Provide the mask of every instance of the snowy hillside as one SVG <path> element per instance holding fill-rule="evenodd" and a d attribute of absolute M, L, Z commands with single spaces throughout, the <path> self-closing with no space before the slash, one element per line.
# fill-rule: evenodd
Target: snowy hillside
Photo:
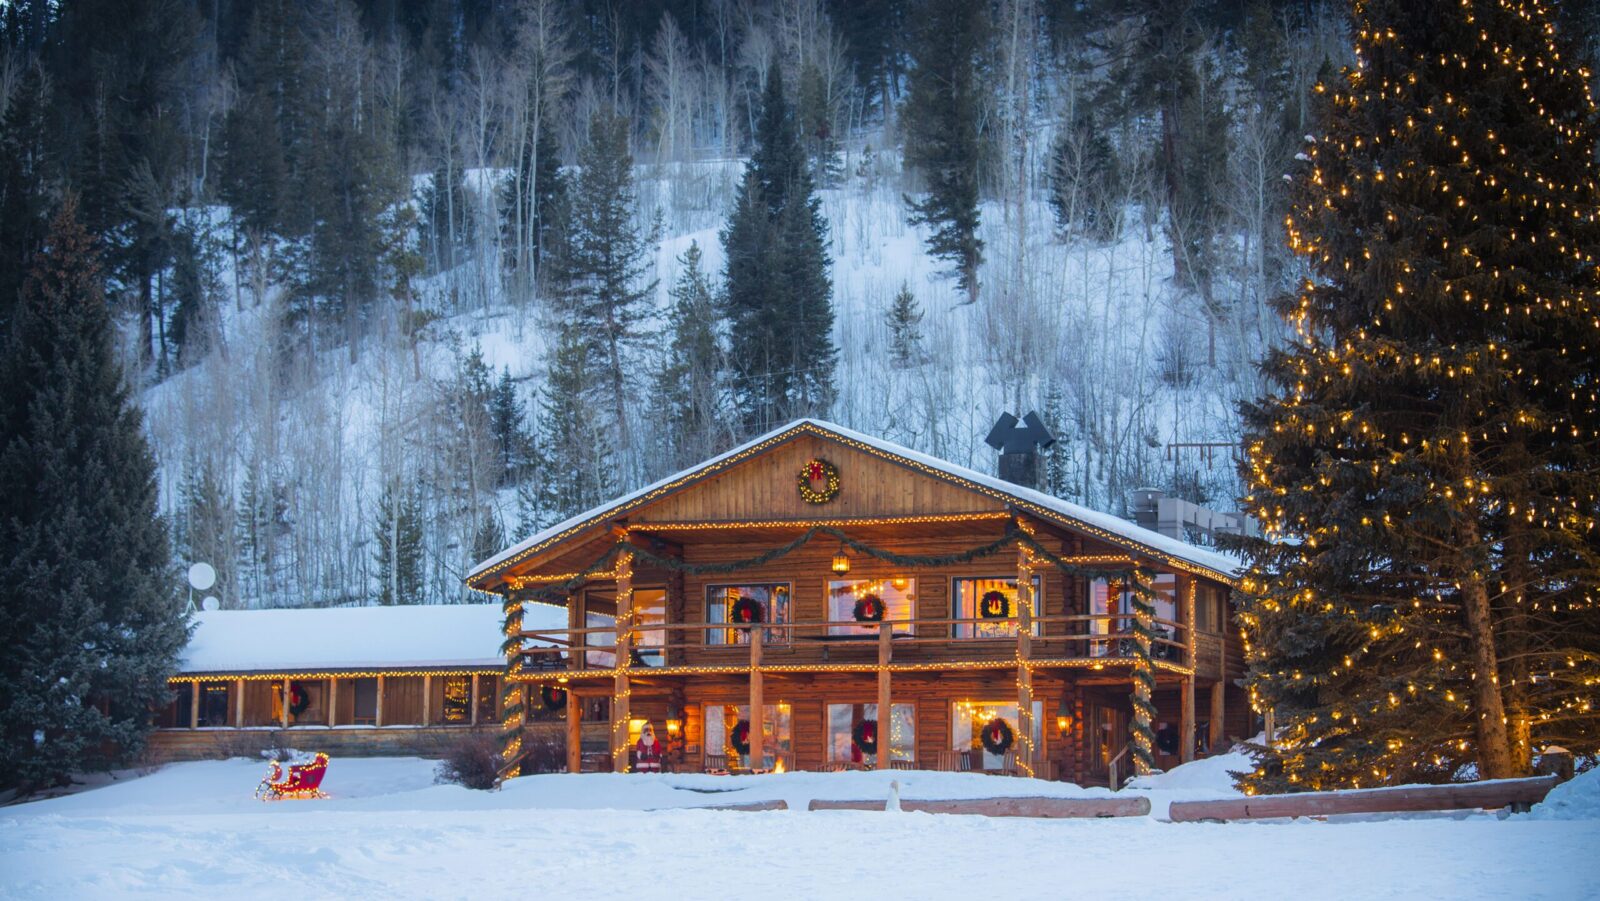
<path fill-rule="evenodd" d="M 1230 324 L 1213 365 L 1207 363 L 1205 326 L 1190 296 L 1172 286 L 1170 253 L 1156 231 L 1133 229 L 1115 244 L 1058 241 L 1042 195 L 1019 206 L 984 205 L 988 290 L 972 305 L 924 249 L 924 230 L 907 225 L 894 158 L 848 153 L 847 179 L 821 192 L 833 264 L 839 397 L 828 418 L 982 471 L 994 471 L 994 454 L 981 440 L 1000 411 L 1041 410 L 1058 433 L 1059 492 L 1091 506 L 1122 514 L 1133 486 L 1201 485 L 1224 508 L 1234 495 L 1230 461 L 1167 452 L 1168 443 L 1235 441 L 1234 406 L 1252 387 L 1250 359 L 1275 328 L 1258 306 Z M 540 301 L 513 303 L 476 261 L 424 279 L 421 304 L 436 312 L 413 352 L 390 325 L 351 362 L 344 347 L 317 352 L 284 374 L 282 289 L 269 285 L 259 304 L 225 266 L 226 303 L 210 355 L 144 393 L 168 511 L 181 520 L 206 506 L 201 471 L 216 481 L 218 520 L 258 518 L 254 567 L 237 527 L 213 544 L 240 556 L 225 603 L 252 606 L 363 601 L 372 593 L 375 512 L 385 480 L 399 469 L 434 487 L 471 480 L 458 469 L 461 365 L 478 352 L 492 377 L 508 372 L 523 409 L 536 409 L 547 370 L 551 311 Z M 722 271 L 721 229 L 742 161 L 638 167 L 642 209 L 663 224 L 654 264 L 657 317 L 664 316 L 685 249 L 698 243 L 708 272 Z M 430 495 L 424 530 L 426 600 L 449 601 L 462 597 L 459 579 L 472 560 L 476 517 L 444 489 Z M 907 285 L 922 306 L 923 363 L 898 369 L 888 359 L 890 300 Z M 507 541 L 520 537 L 516 485 L 489 494 Z M 627 403 L 642 420 L 650 399 L 643 379 Z M 660 476 L 667 463 L 644 460 L 631 482 Z M 493 185 L 494 173 L 473 172 L 468 183 Z M 1032 221 L 1023 229 L 1005 226 L 1008 214 Z M 220 230 L 226 210 L 206 210 Z"/>

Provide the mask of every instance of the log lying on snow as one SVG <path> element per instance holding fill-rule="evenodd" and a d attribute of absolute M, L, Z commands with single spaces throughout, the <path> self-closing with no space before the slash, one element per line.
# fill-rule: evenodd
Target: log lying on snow
<path fill-rule="evenodd" d="M 1152 807 L 1147 797 L 1063 798 L 1035 797 L 1005 797 L 958 800 L 900 800 L 902 811 L 999 817 L 1083 818 L 1146 816 Z M 833 800 L 813 799 L 808 806 L 808 810 L 860 810 L 883 811 L 887 805 L 885 800 Z"/>
<path fill-rule="evenodd" d="M 1557 781 L 1555 776 L 1538 777 L 1457 784 L 1257 796 L 1237 799 L 1204 801 L 1173 801 L 1168 810 L 1171 821 L 1180 822 L 1322 816 L 1340 814 L 1414 812 L 1530 805 L 1542 801 Z"/>

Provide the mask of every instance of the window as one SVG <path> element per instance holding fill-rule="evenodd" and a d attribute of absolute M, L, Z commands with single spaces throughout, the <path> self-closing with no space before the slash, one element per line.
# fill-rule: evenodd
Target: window
<path fill-rule="evenodd" d="M 1017 750 L 1019 720 L 1017 702 L 996 701 L 984 702 L 959 701 L 955 703 L 952 718 L 952 751 L 970 755 L 971 770 L 998 770 L 1005 767 L 1004 756 L 991 753 L 983 746 L 982 733 L 987 725 L 997 719 L 1003 721 L 1011 730 L 1013 741 L 1007 753 Z M 1033 706 L 1033 744 L 1036 749 L 1043 750 L 1041 725 L 1043 713 L 1042 701 L 1034 701 Z"/>
<path fill-rule="evenodd" d="M 464 725 L 471 723 L 471 677 L 451 676 L 443 679 L 442 722 L 448 725 Z"/>
<path fill-rule="evenodd" d="M 1090 641 L 1090 656 L 1126 656 L 1134 654 L 1134 640 L 1132 636 L 1132 591 L 1127 582 L 1115 580 L 1094 580 L 1090 587 L 1091 613 L 1099 618 L 1090 621 L 1091 635 L 1120 635 L 1125 636 L 1114 640 Z M 1178 617 L 1177 580 L 1173 574 L 1160 574 L 1153 579 L 1151 587 L 1155 593 L 1155 618 L 1173 623 L 1181 622 Z M 1174 639 L 1174 626 L 1158 622 L 1153 625 L 1156 638 Z M 1162 658 L 1175 654 L 1178 650 L 1170 645 L 1157 645 L 1152 648 L 1153 657 Z"/>
<path fill-rule="evenodd" d="M 885 742 L 882 730 L 876 730 L 876 753 L 867 753 L 854 741 L 862 723 L 871 721 L 876 728 L 878 719 L 876 704 L 830 704 L 827 709 L 828 719 L 827 753 L 829 762 L 870 766 L 878 766 L 880 754 L 887 748 L 890 761 L 915 761 L 915 707 L 911 704 L 891 704 L 892 714 Z"/>
<path fill-rule="evenodd" d="M 358 725 L 375 725 L 377 721 L 377 679 L 373 677 L 353 678 L 353 694 L 352 723 Z"/>
<path fill-rule="evenodd" d="M 875 596 L 884 603 L 886 621 L 895 623 L 892 631 L 909 635 L 914 629 L 909 621 L 915 617 L 916 579 L 903 577 L 894 577 L 889 579 L 867 580 L 835 580 L 828 583 L 828 617 L 830 622 L 829 636 L 859 636 L 877 638 L 877 626 L 858 624 L 854 614 L 857 603 L 870 594 Z"/>
<path fill-rule="evenodd" d="M 769 624 L 787 624 L 790 620 L 790 586 L 786 583 L 759 584 L 711 586 L 707 587 L 707 623 L 729 623 L 733 621 L 732 608 L 742 599 L 748 599 L 758 605 L 762 611 L 761 622 Z M 707 630 L 706 642 L 709 645 L 749 644 L 748 629 L 721 628 Z M 763 630 L 763 643 L 787 643 L 788 630 L 770 627 Z"/>
<path fill-rule="evenodd" d="M 952 607 L 954 619 L 980 619 L 975 623 L 959 623 L 954 626 L 955 638 L 994 638 L 1015 637 L 1017 633 L 1017 580 L 1013 577 L 959 578 L 953 580 Z M 1003 615 L 992 618 L 982 616 L 980 608 L 984 598 L 996 591 L 1003 599 Z M 1042 582 L 1036 575 L 1033 579 L 1034 607 L 1036 614 L 1043 609 Z M 1034 635 L 1040 635 L 1039 625 L 1034 623 Z"/>
<path fill-rule="evenodd" d="M 201 683 L 198 722 L 199 727 L 224 727 L 229 725 L 231 690 L 232 686 L 228 683 L 219 682 Z"/>
<path fill-rule="evenodd" d="M 584 598 L 584 611 L 583 626 L 587 629 L 601 629 L 605 631 L 586 633 L 584 643 L 587 647 L 614 649 L 616 641 L 616 601 L 613 593 L 608 590 L 604 592 L 586 592 Z M 608 668 L 615 666 L 616 655 L 614 650 L 591 650 L 585 652 L 585 663 L 590 666 Z"/>
<path fill-rule="evenodd" d="M 706 704 L 704 710 L 704 753 L 708 756 L 724 756 L 729 766 L 742 766 L 755 767 L 747 754 L 741 754 L 732 744 L 733 731 L 740 722 L 748 722 L 749 705 L 720 705 Z M 778 754 L 788 755 L 791 750 L 791 705 L 784 703 L 763 706 L 763 745 L 764 759 L 759 768 L 770 768 L 775 765 Z"/>
<path fill-rule="evenodd" d="M 191 725 L 192 695 L 192 684 L 187 682 L 169 684 L 169 689 L 173 694 L 173 700 L 166 710 L 163 725 L 175 728 L 187 728 Z"/>
<path fill-rule="evenodd" d="M 666 592 L 664 588 L 635 589 L 633 596 L 633 611 L 636 628 L 634 635 L 634 663 L 654 667 L 664 666 L 666 661 L 664 646 L 667 641 L 667 633 L 662 627 L 666 622 Z"/>

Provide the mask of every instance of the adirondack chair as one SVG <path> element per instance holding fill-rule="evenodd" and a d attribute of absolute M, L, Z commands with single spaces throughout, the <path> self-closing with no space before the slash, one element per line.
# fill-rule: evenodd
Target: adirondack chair
<path fill-rule="evenodd" d="M 255 797 L 260 800 L 277 800 L 287 798 L 315 798 L 326 797 L 320 790 L 320 784 L 324 776 L 329 760 L 327 753 L 318 752 L 313 756 L 299 756 L 287 762 L 287 773 L 283 764 L 276 760 L 272 761 L 269 773 L 256 788 Z"/>

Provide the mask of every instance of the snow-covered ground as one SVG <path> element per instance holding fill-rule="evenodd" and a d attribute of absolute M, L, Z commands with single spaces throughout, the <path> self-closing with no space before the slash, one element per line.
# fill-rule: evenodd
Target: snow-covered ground
<path fill-rule="evenodd" d="M 1230 795 L 1226 773 L 1243 759 L 1219 756 L 1143 782 L 1157 812 L 1149 818 L 1065 821 L 803 810 L 810 798 L 884 798 L 894 778 L 906 798 L 1105 794 L 1102 789 L 968 774 L 894 773 L 796 773 L 757 777 L 565 775 L 524 777 L 491 794 L 432 784 L 432 762 L 415 759 L 335 759 L 327 774 L 328 800 L 259 803 L 250 795 L 265 766 L 249 759 L 181 764 L 66 797 L 0 809 L 0 896 L 24 898 L 174 897 L 213 898 L 595 898 L 660 899 L 753 896 L 781 898 L 933 898 L 1010 897 L 1582 898 L 1600 896 L 1600 773 L 1585 774 L 1528 817 L 1468 814 L 1323 823 L 1169 824 L 1157 818 L 1172 798 Z M 688 809 L 777 798 L 789 801 L 792 810 L 756 813 Z"/>

